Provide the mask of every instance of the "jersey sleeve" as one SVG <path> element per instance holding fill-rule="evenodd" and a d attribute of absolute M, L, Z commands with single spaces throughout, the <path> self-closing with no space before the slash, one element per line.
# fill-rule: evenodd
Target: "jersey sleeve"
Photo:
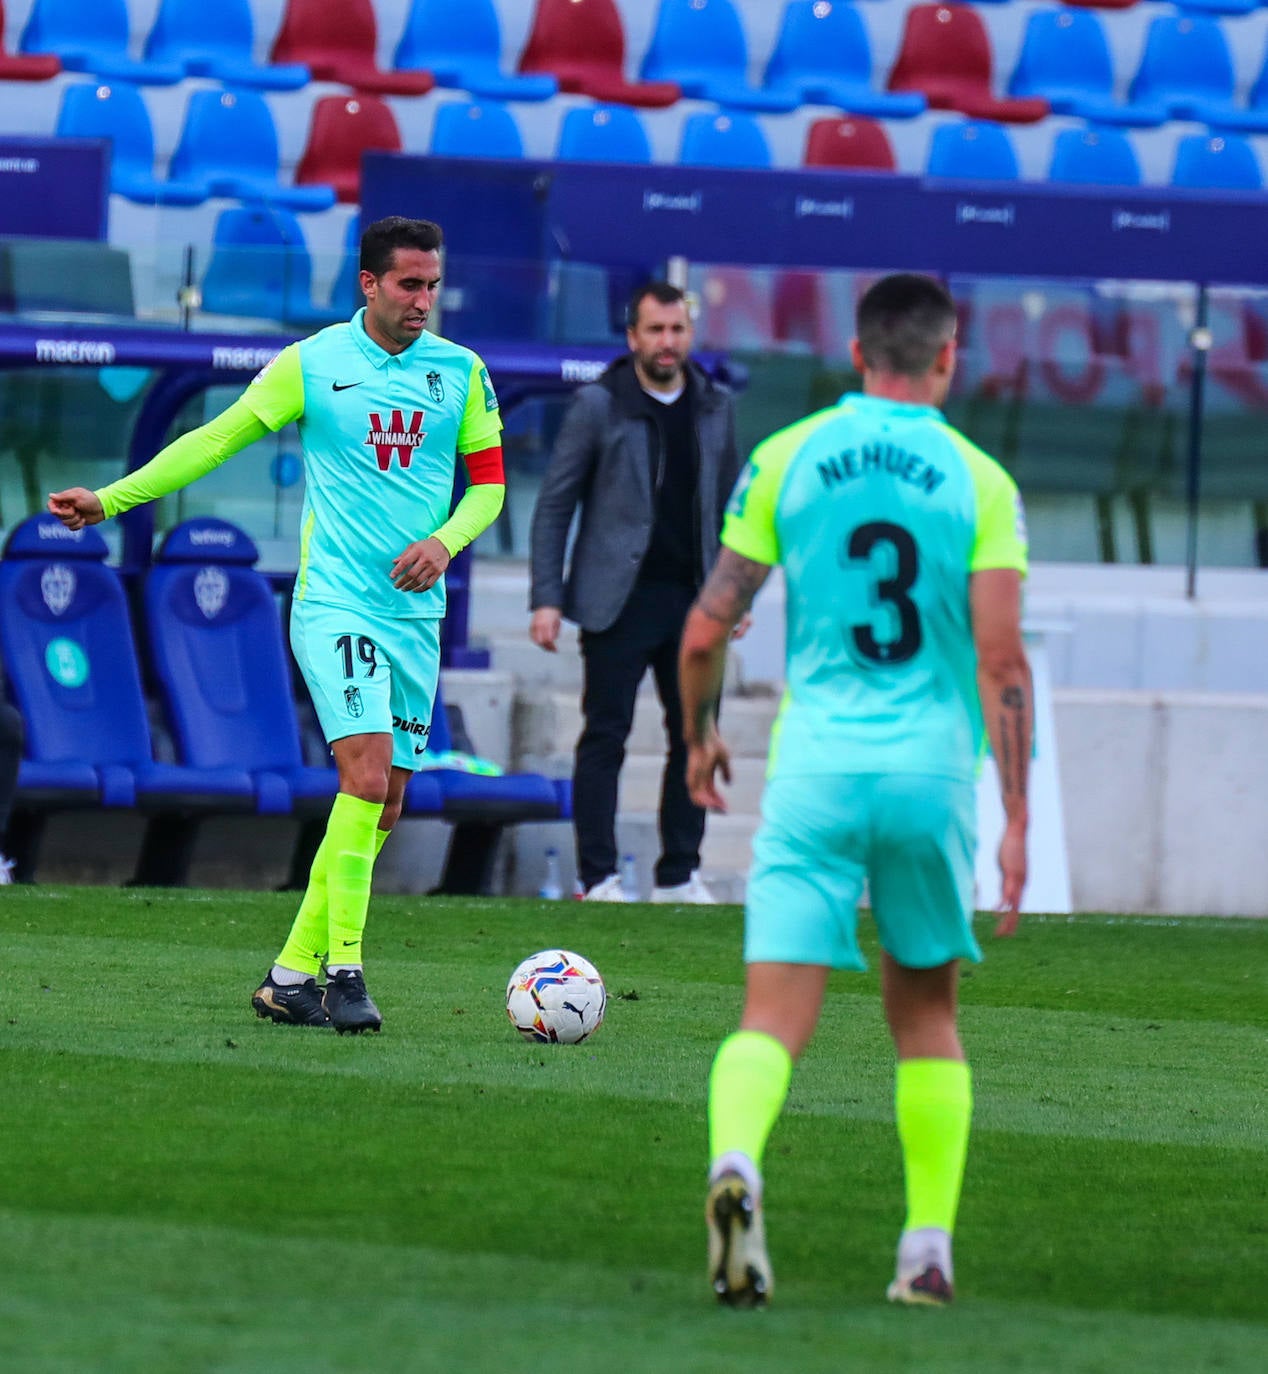
<path fill-rule="evenodd" d="M 1023 503 L 1015 482 L 1001 465 L 951 426 L 943 425 L 943 431 L 950 439 L 968 467 L 976 498 L 976 523 L 969 567 L 970 572 L 998 569 L 1013 569 L 1025 576 L 1028 571 L 1028 539 Z"/>
<path fill-rule="evenodd" d="M 473 354 L 465 408 L 459 427 L 457 446 L 459 453 L 474 453 L 499 444 L 502 425 L 497 398 L 486 367 L 480 358 Z"/>
<path fill-rule="evenodd" d="M 304 392 L 300 345 L 296 343 L 286 347 L 256 375 L 243 394 L 242 399 L 257 417 L 269 430 L 276 431 L 300 417 L 304 409 Z"/>
<path fill-rule="evenodd" d="M 741 473 L 727 505 L 720 542 L 743 557 L 772 566 L 781 563 L 781 552 L 776 524 L 776 513 L 779 494 L 792 449 L 779 443 L 780 436 L 775 436 L 756 447 Z"/>

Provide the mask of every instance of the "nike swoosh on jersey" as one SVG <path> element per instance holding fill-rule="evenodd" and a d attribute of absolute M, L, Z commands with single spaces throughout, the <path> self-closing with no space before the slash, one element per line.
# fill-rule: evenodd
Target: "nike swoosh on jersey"
<path fill-rule="evenodd" d="M 333 381 L 331 388 L 333 392 L 338 392 L 360 386 L 363 382 L 357 382 L 345 384 L 341 384 Z"/>

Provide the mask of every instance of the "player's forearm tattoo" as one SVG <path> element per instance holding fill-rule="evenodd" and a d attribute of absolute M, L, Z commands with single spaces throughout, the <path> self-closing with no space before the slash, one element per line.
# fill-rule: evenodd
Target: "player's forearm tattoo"
<path fill-rule="evenodd" d="M 754 598 L 770 570 L 768 566 L 743 557 L 728 550 L 724 550 L 699 595 L 697 602 L 699 609 L 711 619 L 726 625 L 734 625 L 751 607 Z"/>
<path fill-rule="evenodd" d="M 997 718 L 997 732 L 1000 748 L 999 766 L 1002 790 L 1005 802 L 1014 799 L 1025 799 L 1030 751 L 1030 715 L 1027 689 L 1019 685 L 1011 684 L 1001 689 L 999 696 L 1000 709 Z"/>

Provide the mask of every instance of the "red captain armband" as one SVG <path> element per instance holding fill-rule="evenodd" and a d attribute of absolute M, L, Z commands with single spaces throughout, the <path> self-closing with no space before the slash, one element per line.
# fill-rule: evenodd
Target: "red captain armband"
<path fill-rule="evenodd" d="M 502 447 L 498 445 L 463 455 L 470 485 L 505 484 Z"/>

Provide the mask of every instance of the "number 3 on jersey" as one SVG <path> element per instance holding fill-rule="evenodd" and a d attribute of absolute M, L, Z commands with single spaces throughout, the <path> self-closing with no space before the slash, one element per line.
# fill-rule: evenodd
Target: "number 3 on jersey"
<path fill-rule="evenodd" d="M 847 627 L 853 647 L 866 662 L 881 665 L 894 665 L 908 661 L 919 651 L 922 641 L 922 628 L 918 608 L 908 594 L 915 582 L 919 571 L 918 549 L 913 537 L 905 528 L 889 522 L 875 521 L 858 526 L 844 542 L 840 556 L 843 566 L 859 568 L 870 576 L 869 599 L 877 614 Z M 877 638 L 877 628 L 881 613 L 897 632 L 896 636 Z"/>

